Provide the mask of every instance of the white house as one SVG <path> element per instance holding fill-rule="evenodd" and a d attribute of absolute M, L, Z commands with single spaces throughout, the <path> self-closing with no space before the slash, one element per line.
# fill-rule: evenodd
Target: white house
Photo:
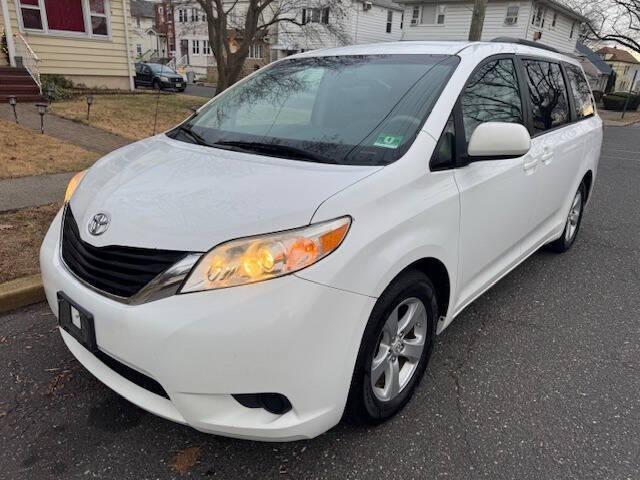
<path fill-rule="evenodd" d="M 400 40 L 402 36 L 402 24 L 403 8 L 390 0 L 345 0 L 339 15 L 330 8 L 299 8 L 286 14 L 294 16 L 299 23 L 305 23 L 302 27 L 288 23 L 275 23 L 268 36 L 255 42 L 250 48 L 249 56 L 245 65 L 247 73 L 272 61 L 297 52 L 346 44 L 359 44 Z M 206 74 L 207 70 L 215 66 L 215 60 L 210 49 L 205 14 L 194 0 L 175 1 L 162 3 L 172 8 L 175 28 L 176 66 L 181 66 L 199 76 Z M 228 17 L 228 21 L 231 37 L 241 38 L 242 27 L 248 2 L 241 0 L 237 0 Z M 332 25 L 342 34 L 338 36 L 330 34 L 324 25 Z M 230 0 L 225 0 L 225 4 L 231 5 Z"/>
<path fill-rule="evenodd" d="M 131 9 L 130 26 L 131 57 L 138 60 L 151 58 L 160 56 L 160 42 L 158 34 L 155 29 L 155 13 L 154 8 L 155 2 L 147 0 L 130 0 Z"/>
<path fill-rule="evenodd" d="M 488 0 L 481 40 L 490 40 L 497 37 L 513 37 L 539 42 L 565 52 L 574 52 L 579 34 L 581 23 L 585 21 L 584 17 L 565 6 L 553 0 L 523 0 L 519 1 Z M 404 19 L 403 40 L 468 40 L 474 2 L 469 0 L 398 0 L 404 7 Z"/>
<path fill-rule="evenodd" d="M 362 44 L 395 41 L 402 39 L 403 17 L 403 7 L 390 0 L 344 0 L 342 15 L 338 16 L 328 8 L 323 9 L 319 8 L 301 9 L 298 19 L 312 27 L 315 22 L 321 25 L 315 29 L 318 34 L 314 35 L 304 31 L 301 27 L 284 23 L 279 24 L 271 48 L 275 53 L 275 58 L 279 58 L 302 51 L 338 46 L 345 44 Z M 344 35 L 336 36 L 321 28 L 322 23 L 329 24 L 333 22 L 340 22 L 339 31 Z"/>

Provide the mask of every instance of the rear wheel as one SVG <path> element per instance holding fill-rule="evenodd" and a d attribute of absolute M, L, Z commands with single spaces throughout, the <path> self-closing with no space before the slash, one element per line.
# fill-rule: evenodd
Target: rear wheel
<path fill-rule="evenodd" d="M 553 251 L 560 253 L 565 252 L 571 248 L 577 236 L 579 229 L 581 223 L 584 205 L 586 198 L 586 187 L 584 182 L 582 182 L 572 201 L 570 209 L 565 223 L 565 227 L 560 238 L 548 244 L 548 248 Z"/>
<path fill-rule="evenodd" d="M 428 277 L 419 271 L 409 271 L 396 278 L 380 297 L 375 305 L 364 333 L 355 367 L 345 414 L 346 419 L 354 423 L 365 424 L 375 424 L 383 422 L 400 411 L 410 399 L 426 368 L 432 348 L 438 311 L 434 287 Z"/>

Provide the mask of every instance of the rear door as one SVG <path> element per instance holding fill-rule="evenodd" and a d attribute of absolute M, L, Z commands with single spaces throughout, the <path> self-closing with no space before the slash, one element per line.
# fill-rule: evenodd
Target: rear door
<path fill-rule="evenodd" d="M 533 178 L 536 168 L 536 164 L 529 164 L 527 156 L 507 160 L 501 159 L 477 161 L 465 165 L 467 146 L 473 132 L 478 125 L 487 121 L 525 123 L 526 113 L 522 96 L 523 82 L 517 72 L 515 56 L 503 55 L 484 60 L 470 77 L 458 101 L 456 133 L 459 162 L 464 165 L 455 169 L 455 177 L 460 193 L 460 205 L 461 209 L 459 278 L 461 282 L 458 299 L 457 310 L 461 309 L 494 282 L 520 260 L 522 253 L 522 243 L 530 234 L 531 217 L 530 212 L 537 199 Z"/>
<path fill-rule="evenodd" d="M 523 74 L 527 84 L 527 94 L 531 113 L 532 141 L 530 155 L 538 164 L 538 170 L 532 178 L 537 192 L 537 201 L 532 206 L 532 226 L 535 232 L 524 246 L 525 254 L 533 251 L 557 235 L 557 231 L 564 223 L 569 207 L 568 203 L 575 193 L 575 184 L 584 152 L 584 142 L 580 128 L 573 120 L 567 80 L 560 61 L 538 58 L 521 58 Z"/>

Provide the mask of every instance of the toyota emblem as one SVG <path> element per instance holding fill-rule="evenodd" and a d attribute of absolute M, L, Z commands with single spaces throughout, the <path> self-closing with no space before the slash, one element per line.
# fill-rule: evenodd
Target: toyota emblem
<path fill-rule="evenodd" d="M 101 235 L 108 229 L 110 221 L 110 216 L 106 213 L 101 212 L 94 215 L 91 219 L 88 225 L 88 229 L 89 233 L 95 236 Z"/>

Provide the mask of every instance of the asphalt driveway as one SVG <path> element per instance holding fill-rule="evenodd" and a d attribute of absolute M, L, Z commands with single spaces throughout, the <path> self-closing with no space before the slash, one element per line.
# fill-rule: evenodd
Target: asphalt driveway
<path fill-rule="evenodd" d="M 596 186 L 576 246 L 564 256 L 540 251 L 473 304 L 438 339 L 428 372 L 409 407 L 399 416 L 376 430 L 342 425 L 311 441 L 283 444 L 253 443 L 206 435 L 145 413 L 100 384 L 75 361 L 61 341 L 54 318 L 43 304 L 0 316 L 0 479 L 91 478 L 137 479 L 194 478 L 309 478 L 604 479 L 640 479 L 640 127 L 611 127 L 606 130 L 606 141 Z"/>

